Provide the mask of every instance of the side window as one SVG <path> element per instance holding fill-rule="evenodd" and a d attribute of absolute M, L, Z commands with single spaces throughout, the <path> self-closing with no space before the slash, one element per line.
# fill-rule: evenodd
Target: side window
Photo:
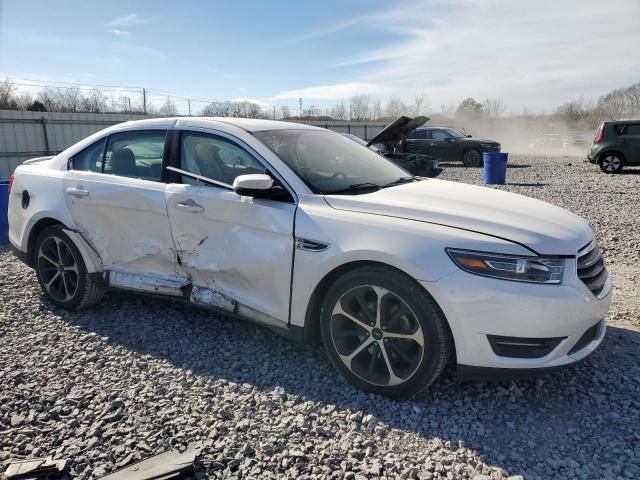
<path fill-rule="evenodd" d="M 446 132 L 439 130 L 434 130 L 432 131 L 431 132 L 431 138 L 434 140 L 439 141 L 443 141 L 451 137 Z"/>
<path fill-rule="evenodd" d="M 425 130 L 413 130 L 407 137 L 407 139 L 426 139 L 427 137 L 427 131 Z"/>
<path fill-rule="evenodd" d="M 105 153 L 103 173 L 154 181 L 161 181 L 162 162 L 166 135 L 166 131 L 151 130 L 116 133 L 110 136 Z"/>
<path fill-rule="evenodd" d="M 630 124 L 628 125 L 627 125 L 623 133 L 624 135 L 635 136 L 640 136 L 640 124 Z"/>
<path fill-rule="evenodd" d="M 104 138 L 91 145 L 75 155 L 71 160 L 70 168 L 73 170 L 100 172 L 102 171 L 102 164 L 106 138 Z"/>
<path fill-rule="evenodd" d="M 232 185 L 236 177 L 245 174 L 265 173 L 265 167 L 247 151 L 238 145 L 221 137 L 193 132 L 184 132 L 181 137 L 181 150 L 180 169 L 187 171 L 227 184 Z M 198 181 L 183 175 L 182 179 L 183 183 L 193 184 Z"/>

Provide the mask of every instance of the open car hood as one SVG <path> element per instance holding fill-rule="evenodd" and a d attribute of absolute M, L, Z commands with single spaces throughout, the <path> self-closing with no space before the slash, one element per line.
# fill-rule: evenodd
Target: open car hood
<path fill-rule="evenodd" d="M 423 116 L 418 116 L 414 118 L 405 116 L 401 116 L 382 130 L 382 131 L 366 144 L 369 146 L 377 144 L 384 144 L 398 141 L 401 136 L 405 136 L 415 129 L 421 126 L 429 120 L 429 117 Z"/>

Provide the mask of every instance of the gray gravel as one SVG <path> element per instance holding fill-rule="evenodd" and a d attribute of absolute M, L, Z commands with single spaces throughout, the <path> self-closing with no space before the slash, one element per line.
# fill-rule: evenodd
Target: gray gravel
<path fill-rule="evenodd" d="M 403 403 L 361 393 L 349 386 L 332 370 L 321 349 L 300 346 L 262 328 L 165 301 L 112 293 L 94 310 L 71 313 L 54 308 L 42 298 L 33 273 L 13 259 L 6 249 L 0 250 L 0 466 L 3 472 L 11 458 L 47 456 L 70 459 L 72 472 L 82 479 L 96 477 L 154 453 L 199 441 L 205 453 L 196 477 L 277 478 L 493 478 L 640 478 L 640 300 L 640 223 L 638 217 L 640 173 L 608 177 L 576 158 L 513 157 L 506 189 L 540 198 L 573 210 L 596 225 L 618 288 L 604 345 L 590 359 L 572 369 L 541 378 L 495 384 L 460 384 L 450 370 L 423 395 Z M 480 184 L 481 171 L 450 166 L 441 178 Z"/>

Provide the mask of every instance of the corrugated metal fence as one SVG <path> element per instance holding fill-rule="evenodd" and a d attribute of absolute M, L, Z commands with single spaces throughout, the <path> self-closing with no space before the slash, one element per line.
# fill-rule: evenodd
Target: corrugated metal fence
<path fill-rule="evenodd" d="M 56 154 L 84 138 L 111 125 L 127 121 L 154 118 L 148 115 L 133 114 L 37 112 L 21 111 L 0 111 L 0 180 L 7 180 L 15 168 L 24 161 L 30 158 Z M 300 123 L 312 124 L 341 133 L 350 133 L 364 139 L 370 139 L 385 127 L 383 123 L 347 122 L 321 122 L 304 121 Z"/>

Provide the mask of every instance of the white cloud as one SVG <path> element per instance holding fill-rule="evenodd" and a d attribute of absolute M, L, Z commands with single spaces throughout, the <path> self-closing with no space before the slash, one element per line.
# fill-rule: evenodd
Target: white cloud
<path fill-rule="evenodd" d="M 140 16 L 137 14 L 129 14 L 117 18 L 107 23 L 106 25 L 112 27 L 125 27 L 146 24 L 153 22 L 156 18 L 149 16 Z"/>
<path fill-rule="evenodd" d="M 231 99 L 232 102 L 243 103 L 251 103 L 256 104 L 263 108 L 272 106 L 271 105 L 271 104 L 252 98 L 243 97 L 239 97 Z"/>
<path fill-rule="evenodd" d="M 130 34 L 130 32 L 128 31 L 118 29 L 114 28 L 115 29 L 111 29 L 108 31 L 117 37 L 122 38 L 129 38 Z"/>
<path fill-rule="evenodd" d="M 384 89 L 380 86 L 372 83 L 362 82 L 351 82 L 328 85 L 315 86 L 294 90 L 284 91 L 272 97 L 272 100 L 296 100 L 301 97 L 304 99 L 325 100 L 336 100 L 349 98 L 355 95 L 372 94 L 380 94 L 384 93 Z"/>
<path fill-rule="evenodd" d="M 637 20 L 640 16 L 640 3 L 636 0 L 609 0 L 605 9 L 596 0 L 523 0 L 516 2 L 497 0 L 432 0 L 407 3 L 341 23 L 337 26 L 317 30 L 308 35 L 312 38 L 333 34 L 339 29 L 354 28 L 371 33 L 381 33 L 390 39 L 381 47 L 365 48 L 356 54 L 342 59 L 330 66 L 343 78 L 347 72 L 351 81 L 344 84 L 302 88 L 277 94 L 274 99 L 290 99 L 299 96 L 326 99 L 343 98 L 362 93 L 377 94 L 383 93 L 408 98 L 417 92 L 426 92 L 432 106 L 459 102 L 470 95 L 480 100 L 489 96 L 503 99 L 512 111 L 520 111 L 524 105 L 539 111 L 552 108 L 579 95 L 595 97 L 607 91 L 639 81 L 640 57 L 636 51 L 640 41 L 640 31 Z M 615 28 L 602 28 L 602 25 L 615 25 Z"/>

